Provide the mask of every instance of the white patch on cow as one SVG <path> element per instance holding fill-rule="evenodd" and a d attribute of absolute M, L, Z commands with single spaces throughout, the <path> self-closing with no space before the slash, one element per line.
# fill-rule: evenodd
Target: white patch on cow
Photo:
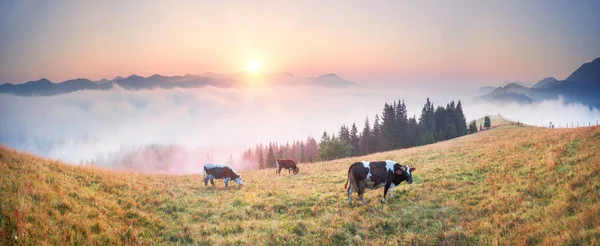
<path fill-rule="evenodd" d="M 276 167 L 279 168 L 279 164 L 277 160 L 276 163 Z"/>
<path fill-rule="evenodd" d="M 370 166 L 370 162 L 364 161 L 362 161 L 363 166 L 368 169 L 368 172 L 366 177 L 364 181 L 363 181 L 365 185 L 365 188 L 373 189 L 374 187 L 373 188 L 374 183 L 371 178 L 372 176 Z"/>
<path fill-rule="evenodd" d="M 241 179 L 241 177 L 239 177 L 234 180 L 237 184 L 242 185 L 243 183 Z"/>
<path fill-rule="evenodd" d="M 390 171 L 394 172 L 394 165 L 398 163 L 397 162 L 389 160 L 384 161 L 386 162 L 386 167 L 388 171 Z"/>
<path fill-rule="evenodd" d="M 408 165 L 406 165 L 407 172 L 409 176 L 411 175 L 410 168 L 410 166 Z"/>
<path fill-rule="evenodd" d="M 372 175 L 371 173 L 370 166 L 370 162 L 364 161 L 362 161 L 364 167 L 368 169 L 369 171 L 367 175 L 365 180 L 370 180 Z"/>

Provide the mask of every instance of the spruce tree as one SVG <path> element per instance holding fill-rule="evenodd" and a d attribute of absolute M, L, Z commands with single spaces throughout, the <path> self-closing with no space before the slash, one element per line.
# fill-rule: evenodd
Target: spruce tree
<path fill-rule="evenodd" d="M 359 142 L 360 140 L 358 135 L 358 131 L 355 123 L 353 123 L 350 132 L 350 138 L 351 152 L 351 156 L 357 156 L 359 153 L 360 152 L 359 147 Z"/>
<path fill-rule="evenodd" d="M 372 153 L 370 144 L 371 142 L 371 131 L 369 123 L 368 116 L 365 120 L 365 124 L 362 132 L 359 147 L 360 145 L 360 155 L 364 155 Z"/>
<path fill-rule="evenodd" d="M 375 118 L 371 135 L 372 137 L 371 145 L 372 149 L 373 152 L 377 152 L 381 151 L 380 145 L 381 141 L 381 126 L 379 122 L 379 116 L 377 115 L 376 114 Z"/>
<path fill-rule="evenodd" d="M 267 167 L 272 168 L 276 167 L 276 158 L 274 153 L 272 144 L 269 144 L 269 148 L 267 156 L 267 160 L 266 161 Z"/>

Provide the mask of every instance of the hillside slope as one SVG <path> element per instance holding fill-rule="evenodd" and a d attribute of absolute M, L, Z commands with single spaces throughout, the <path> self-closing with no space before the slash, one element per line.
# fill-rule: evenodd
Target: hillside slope
<path fill-rule="evenodd" d="M 202 175 L 176 176 L 147 175 L 116 172 L 96 168 L 71 166 L 1 147 L 0 155 L 0 244 L 135 244 L 191 243 L 196 244 L 264 244 L 272 245 L 291 244 L 423 244 L 493 244 L 600 245 L 600 127 L 572 129 L 541 129 L 529 127 L 506 126 L 432 145 L 374 154 L 367 156 L 300 166 L 300 174 L 276 176 L 273 169 L 241 173 L 246 185 L 240 189 L 223 190 L 223 183 L 219 179 L 217 189 L 205 188 Z M 413 185 L 402 184 L 384 206 L 379 203 L 383 190 L 367 191 L 365 195 L 368 205 L 362 207 L 356 200 L 353 207 L 348 206 L 344 187 L 348 165 L 357 160 L 382 160 L 387 158 L 416 166 Z"/>

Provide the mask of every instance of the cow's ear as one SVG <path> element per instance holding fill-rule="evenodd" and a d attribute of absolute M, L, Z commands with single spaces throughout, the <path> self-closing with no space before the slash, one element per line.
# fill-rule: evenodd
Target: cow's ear
<path fill-rule="evenodd" d="M 417 169 L 415 167 L 411 167 L 410 170 L 412 172 Z"/>
<path fill-rule="evenodd" d="M 399 170 L 395 171 L 395 174 L 400 175 L 402 175 L 402 169 L 397 169 Z"/>

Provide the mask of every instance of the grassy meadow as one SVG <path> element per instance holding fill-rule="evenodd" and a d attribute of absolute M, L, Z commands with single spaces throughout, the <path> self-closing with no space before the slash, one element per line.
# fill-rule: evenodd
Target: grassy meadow
<path fill-rule="evenodd" d="M 91 167 L 78 167 L 20 152 L 4 147 L 0 147 L 0 245 L 81 244 L 112 245 L 116 244 L 285 245 L 349 245 L 396 245 L 400 244 L 423 245 L 504 245 L 508 244 L 573 245 L 600 245 L 600 127 L 572 129 L 544 129 L 529 127 L 506 126 L 431 145 L 379 153 L 367 156 L 310 164 L 300 164 L 300 174 L 293 176 L 284 171 L 277 177 L 274 169 L 242 172 L 244 187 L 224 189 L 222 180 L 216 181 L 217 189 L 205 187 L 202 174 L 185 176 L 153 175 L 119 172 Z M 394 198 L 389 197 L 386 204 L 379 203 L 384 189 L 365 191 L 366 206 L 362 206 L 354 192 L 352 206 L 348 206 L 344 187 L 348 167 L 353 161 L 393 159 L 402 164 L 409 163 L 417 168 L 412 186 L 405 183 L 394 189 Z"/>

